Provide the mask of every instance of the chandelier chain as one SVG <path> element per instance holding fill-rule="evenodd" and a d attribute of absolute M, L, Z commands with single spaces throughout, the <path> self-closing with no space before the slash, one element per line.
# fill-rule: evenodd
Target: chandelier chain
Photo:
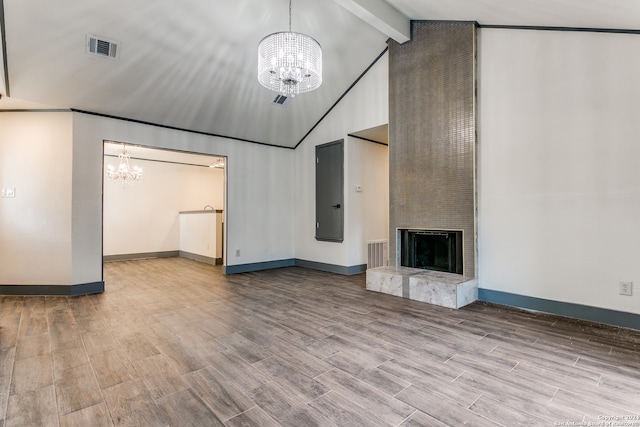
<path fill-rule="evenodd" d="M 292 0 L 290 0 L 289 3 L 289 32 L 291 32 L 292 24 L 291 26 L 292 20 Z"/>

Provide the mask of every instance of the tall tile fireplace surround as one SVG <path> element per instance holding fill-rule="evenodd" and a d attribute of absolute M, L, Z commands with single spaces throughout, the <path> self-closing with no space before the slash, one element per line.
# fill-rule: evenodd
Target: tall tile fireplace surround
<path fill-rule="evenodd" d="M 412 23 L 412 40 L 401 45 L 389 40 L 389 147 L 390 195 L 389 266 L 367 270 L 367 289 L 425 302 L 457 308 L 477 300 L 476 261 L 476 159 L 476 24 L 472 22 L 453 22 L 421 21 Z M 429 233 L 457 232 L 461 237 L 461 266 L 455 271 L 439 271 L 403 266 L 401 235 L 406 230 Z"/>

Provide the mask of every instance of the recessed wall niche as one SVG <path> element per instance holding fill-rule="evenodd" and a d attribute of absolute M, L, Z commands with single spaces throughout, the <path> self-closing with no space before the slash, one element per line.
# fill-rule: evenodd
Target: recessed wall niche
<path fill-rule="evenodd" d="M 471 22 L 412 22 L 412 40 L 403 44 L 389 40 L 389 139 L 390 203 L 389 259 L 391 265 L 400 265 L 397 245 L 398 229 L 451 230 L 462 230 L 463 274 L 466 278 L 476 278 L 476 197 L 475 193 L 476 107 L 476 24 Z"/>

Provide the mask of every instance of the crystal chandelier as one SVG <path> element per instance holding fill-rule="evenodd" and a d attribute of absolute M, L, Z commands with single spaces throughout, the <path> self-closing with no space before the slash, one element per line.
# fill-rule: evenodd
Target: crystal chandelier
<path fill-rule="evenodd" d="M 130 156 L 124 143 L 122 149 L 118 154 L 119 160 L 119 166 L 116 170 L 112 165 L 108 165 L 105 173 L 106 177 L 115 182 L 124 184 L 141 180 L 143 173 L 142 169 L 138 166 L 130 167 L 129 162 Z"/>
<path fill-rule="evenodd" d="M 223 158 L 217 158 L 215 163 L 210 164 L 209 167 L 212 168 L 217 168 L 224 169 L 225 167 L 225 162 Z"/>
<path fill-rule="evenodd" d="M 322 51 L 318 42 L 309 36 L 291 31 L 291 0 L 289 4 L 289 31 L 273 33 L 262 39 L 258 48 L 258 80 L 266 88 L 286 96 L 292 97 L 298 94 L 311 91 L 319 87 L 322 82 Z"/>

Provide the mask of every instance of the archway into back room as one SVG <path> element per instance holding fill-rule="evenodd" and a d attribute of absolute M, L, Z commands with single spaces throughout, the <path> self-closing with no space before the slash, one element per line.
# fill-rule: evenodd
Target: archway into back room
<path fill-rule="evenodd" d="M 354 132 L 349 133 L 349 136 L 368 141 L 389 146 L 389 137 L 388 124 L 382 125 Z"/>
<path fill-rule="evenodd" d="M 131 168 L 140 167 L 143 171 L 141 180 L 129 183 L 115 182 L 103 173 L 103 258 L 104 262 L 135 259 L 180 256 L 215 265 L 225 264 L 226 190 L 226 157 L 154 148 L 113 141 L 103 141 L 103 163 L 105 172 L 110 165 L 117 170 L 120 164 L 119 155 L 124 147 L 130 156 L 129 163 Z"/>
<path fill-rule="evenodd" d="M 348 185 L 347 192 L 349 199 L 349 231 L 350 241 L 357 245 L 351 252 L 354 258 L 349 262 L 359 264 L 366 262 L 367 268 L 371 268 L 389 265 L 388 252 L 389 226 L 389 184 L 388 124 L 383 125 L 348 133 Z"/>

